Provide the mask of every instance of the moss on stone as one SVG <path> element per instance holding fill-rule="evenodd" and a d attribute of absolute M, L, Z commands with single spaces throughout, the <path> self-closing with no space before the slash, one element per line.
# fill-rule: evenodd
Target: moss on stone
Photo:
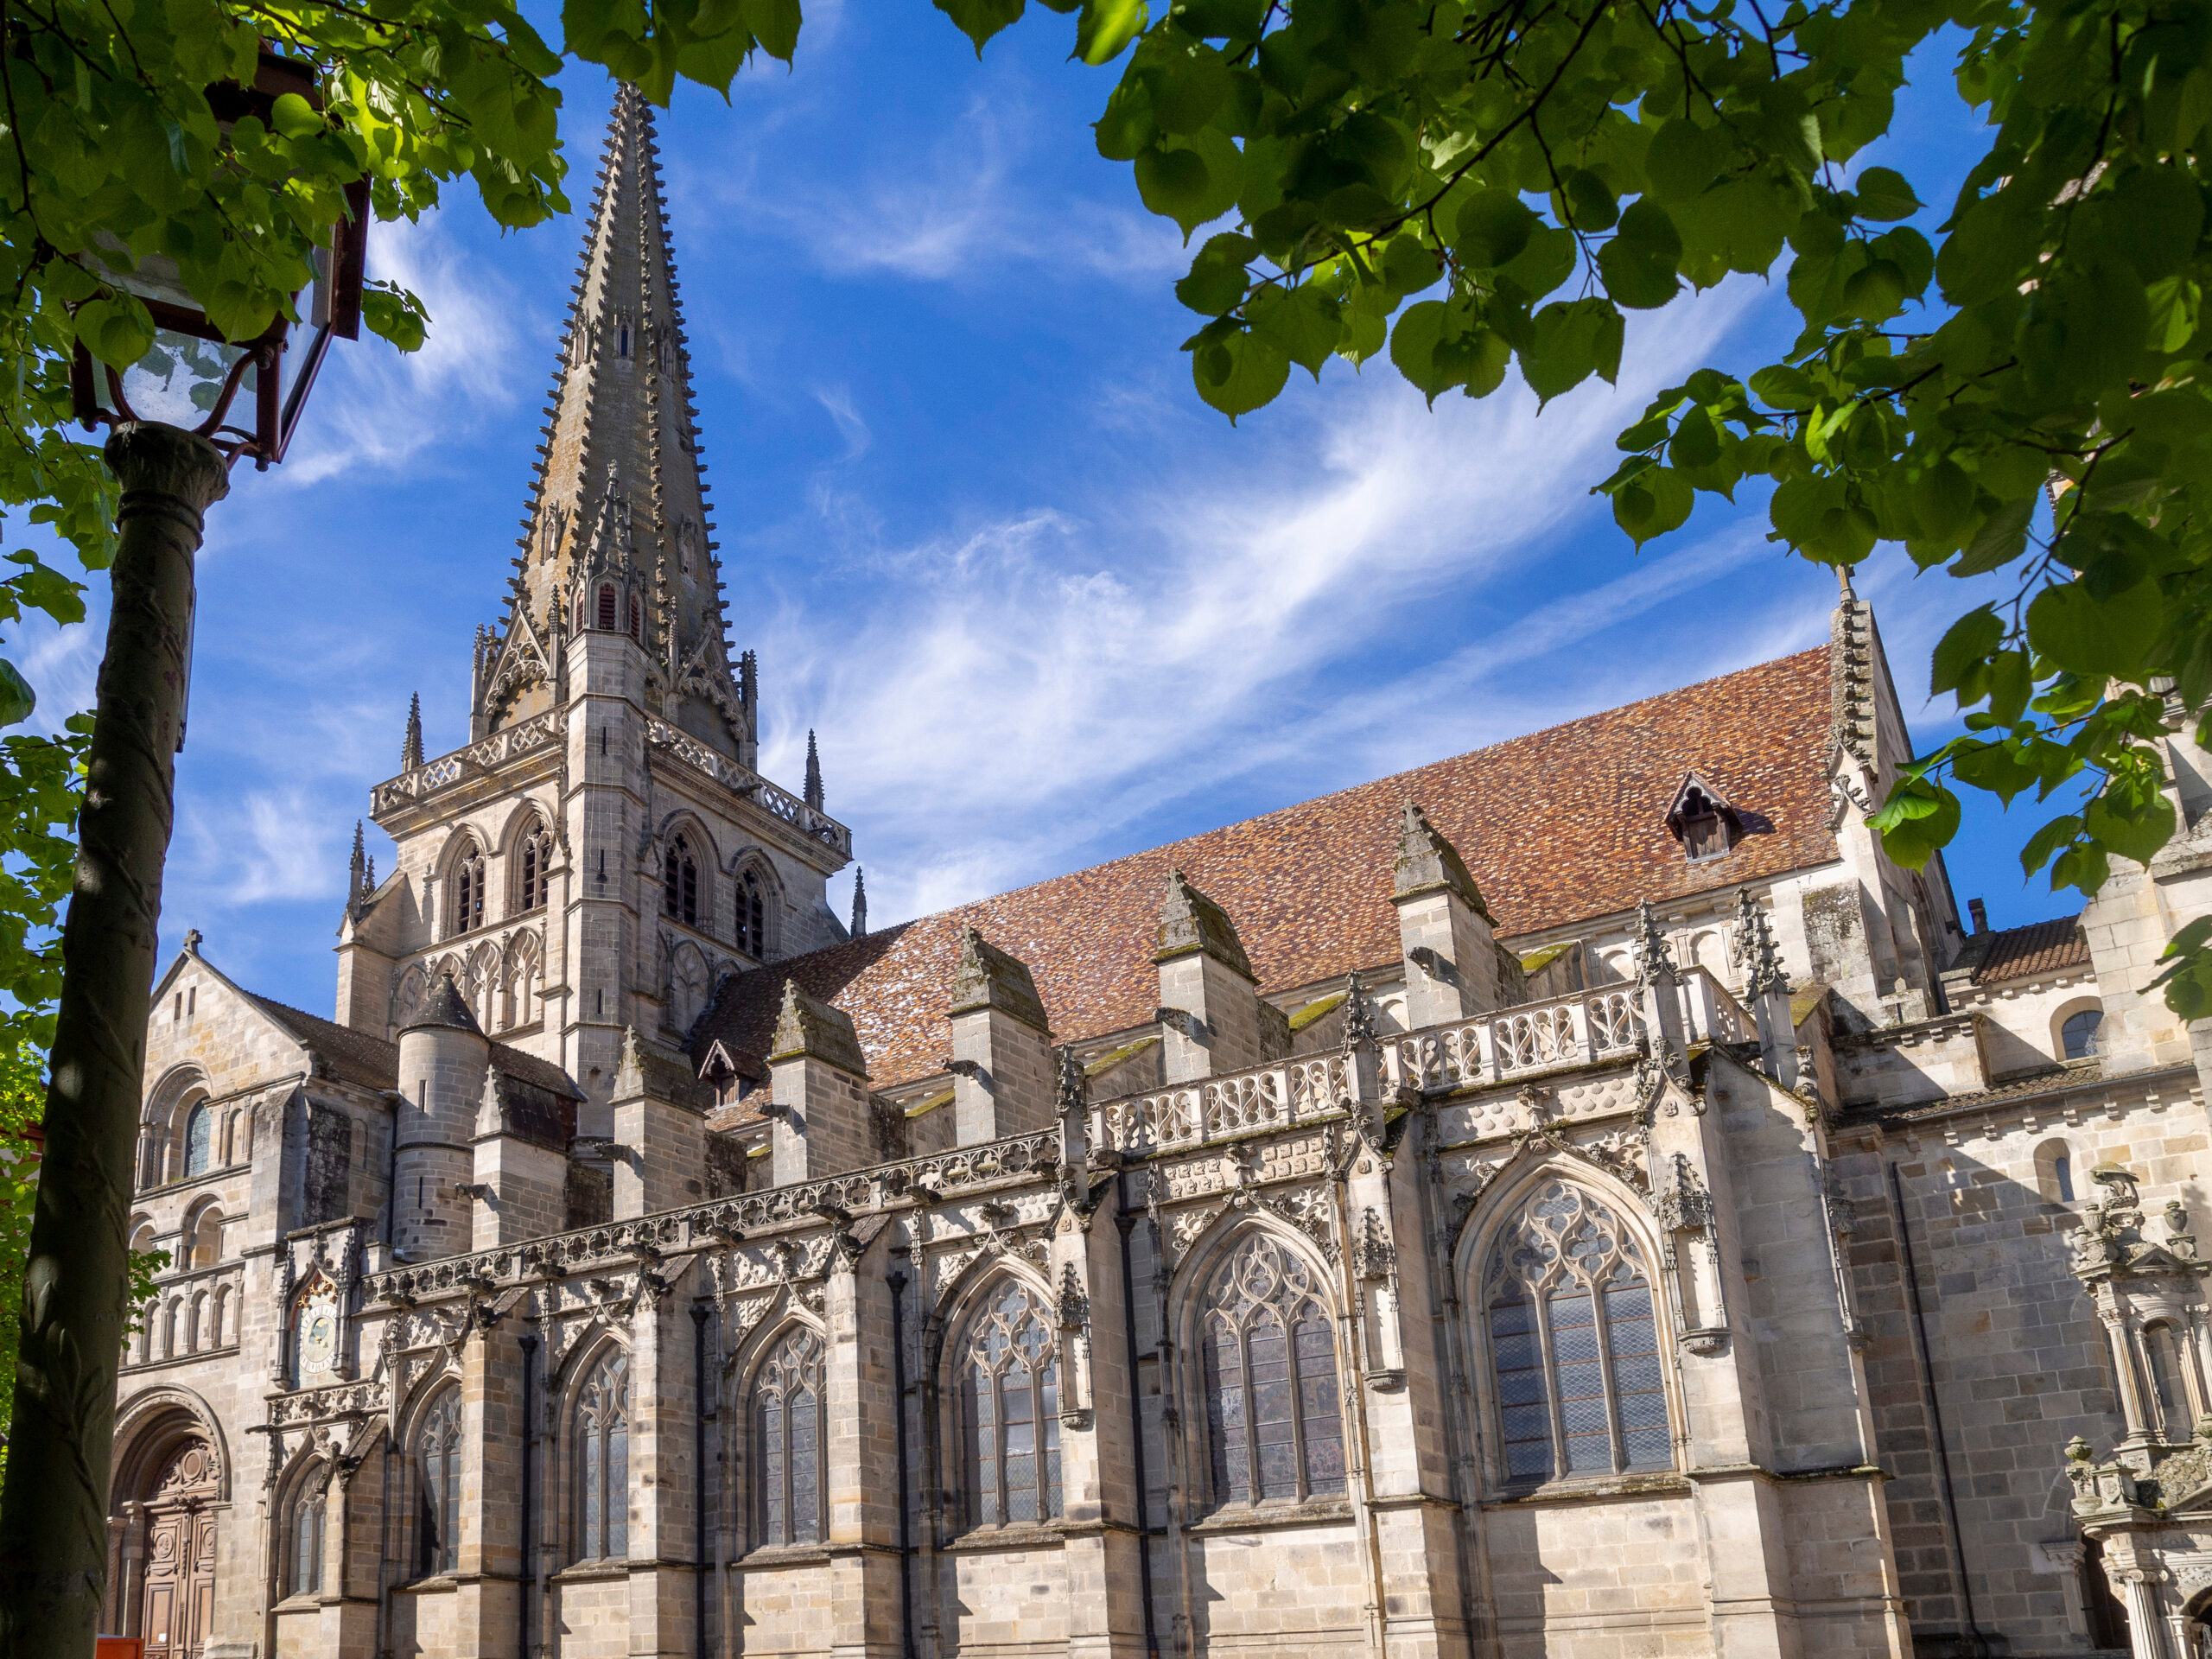
<path fill-rule="evenodd" d="M 1340 1005 L 1345 999 L 1345 993 L 1338 992 L 1308 1003 L 1289 1016 L 1288 1022 L 1290 1031 L 1294 1034 L 1313 1023 Z"/>

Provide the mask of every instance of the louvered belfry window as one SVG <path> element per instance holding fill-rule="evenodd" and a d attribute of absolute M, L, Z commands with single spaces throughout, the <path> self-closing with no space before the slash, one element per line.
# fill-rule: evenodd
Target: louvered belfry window
<path fill-rule="evenodd" d="M 1035 1300 L 1020 1285 L 1008 1281 L 997 1288 L 969 1329 L 958 1392 L 967 1469 L 968 1519 L 974 1527 L 1033 1523 L 1059 1516 L 1062 1504 L 1056 1353 L 1052 1327 Z"/>
<path fill-rule="evenodd" d="M 1490 1250 L 1484 1282 L 1496 1414 L 1507 1484 L 1516 1485 L 1671 1467 L 1673 1458 L 1651 1282 L 1640 1248 L 1608 1207 L 1575 1185 L 1544 1181 Z"/>
<path fill-rule="evenodd" d="M 753 1388 L 754 1450 L 758 1476 L 758 1543 L 767 1547 L 817 1542 L 823 1539 L 822 1495 L 826 1481 L 822 1415 L 823 1356 L 820 1338 L 814 1331 L 801 1325 L 779 1340 L 760 1368 Z"/>
<path fill-rule="evenodd" d="M 1236 1246 L 1217 1271 L 1205 1300 L 1202 1360 L 1206 1400 L 1213 1497 L 1217 1504 L 1291 1503 L 1345 1491 L 1345 1471 L 1332 1319 L 1315 1274 L 1305 1258 L 1266 1234 L 1254 1234 Z"/>

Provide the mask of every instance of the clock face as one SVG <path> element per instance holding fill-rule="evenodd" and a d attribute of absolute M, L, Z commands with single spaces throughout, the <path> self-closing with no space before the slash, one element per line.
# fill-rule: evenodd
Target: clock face
<path fill-rule="evenodd" d="M 336 1367 L 336 1301 L 331 1292 L 322 1287 L 311 1295 L 302 1307 L 297 1326 L 297 1365 L 299 1387 L 326 1378 Z"/>

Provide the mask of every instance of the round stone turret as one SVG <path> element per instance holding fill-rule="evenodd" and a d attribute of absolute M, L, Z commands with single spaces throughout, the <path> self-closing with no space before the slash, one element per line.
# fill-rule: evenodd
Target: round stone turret
<path fill-rule="evenodd" d="M 474 1198 L 465 1189 L 474 1178 L 472 1140 L 486 1077 L 491 1046 L 449 973 L 441 975 L 416 1015 L 398 1034 L 398 1087 L 404 1102 L 397 1113 L 392 1240 L 398 1259 L 416 1262 L 464 1252 L 470 1249 Z"/>

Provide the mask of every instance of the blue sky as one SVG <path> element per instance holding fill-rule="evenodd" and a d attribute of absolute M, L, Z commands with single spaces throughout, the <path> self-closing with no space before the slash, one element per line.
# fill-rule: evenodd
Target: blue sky
<path fill-rule="evenodd" d="M 1765 543 L 1761 503 L 1704 505 L 1688 528 L 1637 556 L 1586 488 L 1611 468 L 1613 435 L 1649 393 L 1703 363 L 1754 367 L 1789 329 L 1780 289 L 1744 280 L 1638 321 L 1618 392 L 1592 383 L 1536 415 L 1525 391 L 1423 404 L 1394 374 L 1336 365 L 1234 429 L 1197 401 L 1179 344 L 1196 325 L 1171 294 L 1185 259 L 1173 227 L 1143 213 L 1127 168 L 1097 158 L 1088 131 L 1110 79 L 1065 60 L 1072 21 L 1039 13 L 991 45 L 982 60 L 925 0 L 810 6 L 795 72 L 766 63 L 741 75 L 730 103 L 685 86 L 659 127 L 734 642 L 761 657 L 764 770 L 795 785 L 810 726 L 819 729 L 830 810 L 853 826 L 878 925 L 1109 857 L 1820 642 L 1834 580 Z M 420 226 L 378 226 L 371 260 L 429 302 L 432 342 L 411 360 L 370 341 L 337 349 L 284 467 L 236 475 L 203 553 L 197 666 L 165 906 L 164 949 L 197 925 L 214 961 L 261 992 L 323 1011 L 348 847 L 371 785 L 395 772 L 409 694 L 420 690 L 431 753 L 465 741 L 471 631 L 496 618 L 582 228 L 575 219 L 504 237 L 461 201 Z M 1948 709 L 1920 707 L 1927 651 L 1968 594 L 1885 554 L 1864 577 L 1922 741 L 1947 731 Z M 1977 814 L 1951 867 L 1961 898 L 1985 893 L 1999 925 L 2072 907 L 2021 882 L 2012 851 L 2033 823 Z M 1933 66 L 1931 96 L 1907 93 L 1885 159 L 1948 193 L 1974 136 Z M 41 721 L 90 702 L 102 612 L 92 626 L 10 642 L 41 694 Z M 582 208 L 610 89 L 595 70 L 565 76 L 575 198 Z"/>

